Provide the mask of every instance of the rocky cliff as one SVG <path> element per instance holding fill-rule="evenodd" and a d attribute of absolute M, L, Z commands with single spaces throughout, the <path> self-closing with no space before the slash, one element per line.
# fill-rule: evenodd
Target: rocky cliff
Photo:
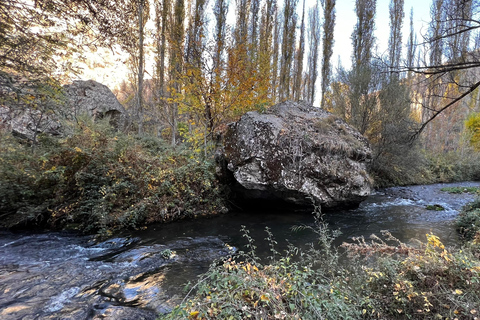
<path fill-rule="evenodd" d="M 223 146 L 217 153 L 218 173 L 225 181 L 229 179 L 230 185 L 235 194 L 244 199 L 268 200 L 276 202 L 286 202 L 297 205 L 311 205 L 313 200 L 324 208 L 356 206 L 370 194 L 371 182 L 366 170 L 366 165 L 372 155 L 367 140 L 356 130 L 330 113 L 302 102 L 287 101 L 274 106 L 264 113 L 248 112 L 237 122 L 229 125 L 223 137 Z"/>

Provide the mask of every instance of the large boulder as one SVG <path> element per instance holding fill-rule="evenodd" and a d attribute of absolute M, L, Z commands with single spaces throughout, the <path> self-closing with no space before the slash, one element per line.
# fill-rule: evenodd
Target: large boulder
<path fill-rule="evenodd" d="M 366 170 L 366 164 L 372 156 L 367 140 L 356 130 L 329 112 L 302 102 L 287 101 L 273 106 L 264 113 L 248 112 L 236 123 L 229 124 L 223 136 L 223 147 L 217 152 L 218 174 L 224 181 L 230 179 L 231 189 L 242 199 L 270 200 L 276 203 L 289 203 L 302 206 L 310 206 L 313 201 L 325 208 L 358 206 L 371 192 L 371 181 Z"/>
<path fill-rule="evenodd" d="M 42 133 L 53 135 L 60 135 L 64 132 L 61 119 L 73 119 L 79 115 L 84 114 L 96 118 L 110 117 L 112 125 L 120 129 L 125 126 L 127 119 L 127 112 L 107 86 L 92 80 L 86 81 L 79 80 L 64 86 L 52 98 L 52 102 L 46 102 L 40 107 L 32 108 L 27 104 L 17 102 L 27 100 L 29 96 L 33 97 L 41 95 L 38 84 L 33 85 L 27 80 L 11 77 L 9 83 L 0 82 L 0 93 L 4 96 L 11 96 L 12 98 L 0 99 L 0 127 L 11 131 L 16 135 L 28 139 L 34 139 L 37 134 Z"/>
<path fill-rule="evenodd" d="M 87 114 L 95 118 L 102 118 L 108 115 L 111 119 L 113 124 L 118 127 L 125 125 L 127 114 L 123 106 L 119 102 L 115 96 L 108 87 L 93 80 L 83 81 L 78 79 L 71 84 L 63 86 L 67 97 L 67 103 L 74 115 Z"/>

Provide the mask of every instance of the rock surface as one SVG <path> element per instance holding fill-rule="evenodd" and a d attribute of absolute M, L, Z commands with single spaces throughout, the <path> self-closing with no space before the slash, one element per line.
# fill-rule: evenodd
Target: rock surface
<path fill-rule="evenodd" d="M 223 137 L 223 149 L 217 152 L 218 173 L 221 178 L 233 177 L 231 184 L 234 193 L 245 199 L 271 200 L 277 202 L 281 200 L 295 205 L 308 206 L 312 204 L 312 199 L 324 208 L 339 207 L 352 207 L 357 205 L 369 195 L 371 190 L 371 181 L 366 171 L 366 164 L 372 156 L 367 140 L 356 130 L 327 111 L 311 106 L 303 102 L 294 102 L 288 101 L 273 106 L 264 113 L 248 112 L 237 122 L 229 125 Z"/>
<path fill-rule="evenodd" d="M 31 140 L 39 133 L 44 133 L 52 135 L 61 135 L 63 130 L 60 118 L 74 119 L 77 115 L 86 114 L 94 118 L 102 118 L 106 116 L 110 116 L 112 125 L 118 128 L 122 128 L 126 124 L 127 118 L 127 113 L 123 107 L 109 88 L 102 84 L 92 80 L 84 81 L 79 80 L 63 87 L 65 96 L 61 102 L 57 101 L 52 103 L 52 107 L 44 106 L 41 108 L 33 109 L 18 103 L 0 105 L 0 126 L 12 132 L 16 135 Z M 18 86 L 16 96 L 24 96 L 29 94 L 28 90 L 33 90 L 24 84 Z M 0 91 L 9 94 L 14 94 L 11 88 L 15 87 L 15 82 L 9 87 L 0 84 Z"/>
<path fill-rule="evenodd" d="M 110 116 L 115 126 L 123 126 L 126 120 L 126 112 L 123 106 L 119 102 L 115 96 L 107 86 L 92 80 L 84 81 L 78 80 L 64 87 L 67 98 L 67 104 L 73 111 L 74 115 L 85 114 L 97 118 L 101 118 L 106 116 Z"/>

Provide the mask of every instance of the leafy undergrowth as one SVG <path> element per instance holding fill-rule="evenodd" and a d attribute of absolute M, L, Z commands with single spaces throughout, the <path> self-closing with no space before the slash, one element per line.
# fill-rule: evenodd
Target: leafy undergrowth
<path fill-rule="evenodd" d="M 426 242 L 413 246 L 402 243 L 385 231 L 382 238 L 373 236 L 371 242 L 360 238 L 341 247 L 346 254 L 341 253 L 332 245 L 335 235 L 322 220 L 317 220 L 316 227 L 304 227 L 318 234 L 318 242 L 311 244 L 309 250 L 303 251 L 292 246 L 286 253 L 280 255 L 275 249 L 275 241 L 270 231 L 266 230 L 272 253 L 267 264 L 262 264 L 255 254 L 255 246 L 247 231 L 243 231 L 250 251 L 214 264 L 191 289 L 182 303 L 169 314 L 161 316 L 161 319 L 361 319 L 477 319 L 480 315 L 480 260 L 474 245 L 461 250 L 447 249 L 435 235 L 427 234 Z"/>
<path fill-rule="evenodd" d="M 462 211 L 459 215 L 456 222 L 459 233 L 467 240 L 480 245 L 480 197 L 477 200 L 465 206 Z"/>
<path fill-rule="evenodd" d="M 94 232 L 107 236 L 120 228 L 138 228 L 153 222 L 161 222 L 199 215 L 218 213 L 223 207 L 211 164 L 198 158 L 186 150 L 174 150 L 156 138 L 127 135 L 114 131 L 107 123 L 95 124 L 86 120 L 80 123 L 73 134 L 63 139 L 43 137 L 32 153 L 32 147 L 20 144 L 14 138 L 4 135 L 0 144 L 0 218 L 4 227 L 18 226 L 57 228 L 75 228 L 89 233 Z"/>

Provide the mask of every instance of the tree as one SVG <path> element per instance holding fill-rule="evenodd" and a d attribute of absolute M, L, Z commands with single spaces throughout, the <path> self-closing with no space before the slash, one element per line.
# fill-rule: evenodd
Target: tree
<path fill-rule="evenodd" d="M 283 100 L 291 98 L 291 93 L 292 86 L 291 82 L 292 68 L 294 58 L 296 34 L 297 18 L 296 11 L 298 0 L 286 0 L 284 3 L 283 25 L 281 49 L 280 75 L 279 78 L 279 90 L 280 100 Z"/>
<path fill-rule="evenodd" d="M 280 37 L 280 22 L 278 16 L 278 8 L 275 8 L 274 26 L 273 41 L 273 46 L 272 69 L 272 73 L 271 88 L 272 94 L 271 94 L 273 102 L 277 102 L 278 100 L 279 74 L 278 76 L 279 64 L 279 49 L 281 40 Z"/>
<path fill-rule="evenodd" d="M 372 51 L 375 43 L 374 31 L 375 25 L 376 0 L 356 0 L 355 10 L 357 17 L 357 21 L 352 34 L 353 53 L 352 58 L 352 67 L 347 80 L 351 88 L 351 92 L 349 97 L 351 112 L 351 122 L 361 134 L 365 134 L 369 126 L 373 112 L 376 106 L 376 96 L 372 93 L 375 91 L 377 82 L 372 81 L 374 75 L 371 68 L 372 57 L 373 55 Z"/>
<path fill-rule="evenodd" d="M 262 9 L 262 17 L 261 19 L 258 58 L 259 56 L 258 62 L 259 76 L 262 82 L 261 86 L 266 92 L 259 95 L 268 95 L 270 101 L 274 102 L 276 98 L 273 93 L 274 89 L 272 88 L 276 72 L 277 64 L 275 52 L 275 44 L 274 40 L 275 34 L 274 32 L 276 23 L 275 19 L 276 15 L 276 7 L 277 5 L 276 0 L 266 0 Z"/>
<path fill-rule="evenodd" d="M 138 132 L 139 134 L 143 134 L 143 123 L 144 119 L 143 110 L 143 89 L 144 67 L 144 31 L 145 25 L 148 15 L 148 10 L 145 10 L 145 0 L 138 0 L 138 64 L 138 78 L 137 101 Z"/>
<path fill-rule="evenodd" d="M 404 15 L 404 0 L 391 0 L 389 8 L 390 24 L 389 47 L 389 67 L 394 70 L 398 70 L 400 66 L 400 61 L 402 54 L 402 31 Z M 394 72 L 392 76 L 398 77 L 398 73 Z"/>
<path fill-rule="evenodd" d="M 407 69 L 411 71 L 414 65 L 414 58 L 415 60 L 417 42 L 415 33 L 414 29 L 413 18 L 413 7 L 411 8 L 410 17 L 410 30 L 407 45 L 407 58 L 406 63 Z M 408 74 L 409 78 L 411 77 L 412 73 L 413 72 L 409 71 Z"/>
<path fill-rule="evenodd" d="M 185 5 L 184 0 L 175 0 L 172 16 L 172 22 L 170 27 L 169 40 L 169 78 L 168 91 L 169 95 L 168 102 L 168 120 L 171 130 L 171 143 L 173 147 L 178 142 L 176 141 L 178 118 L 178 106 L 179 102 L 182 98 L 182 79 L 184 51 L 185 33 L 184 27 L 185 13 Z"/>
<path fill-rule="evenodd" d="M 222 65 L 224 60 L 223 59 L 226 41 L 226 32 L 227 26 L 226 21 L 228 10 L 228 4 L 227 0 L 216 0 L 213 11 L 216 22 L 215 32 L 214 37 L 215 47 L 215 51 L 213 59 L 214 77 L 214 81 L 218 82 L 223 72 L 223 68 Z"/>
<path fill-rule="evenodd" d="M 259 43 L 259 22 L 258 24 L 259 19 L 260 5 L 260 0 L 251 0 L 250 13 L 250 37 L 249 41 L 250 45 L 250 60 L 255 61 L 258 55 Z"/>
<path fill-rule="evenodd" d="M 334 36 L 335 16 L 335 0 L 322 0 L 322 4 L 324 11 L 323 36 L 322 65 L 321 101 L 321 106 L 324 107 L 325 105 L 325 96 L 328 88 L 330 84 L 331 70 L 331 65 L 330 61 L 333 53 Z M 319 17 L 318 22 L 311 25 L 311 33 L 316 29 L 319 34 Z M 315 81 L 313 81 L 311 95 L 311 101 L 314 102 L 314 87 Z M 319 35 L 315 36 L 319 38 Z M 317 63 L 312 61 L 312 63 Z"/>
<path fill-rule="evenodd" d="M 294 78 L 292 92 L 293 90 L 293 100 L 297 101 L 301 99 L 303 80 L 303 64 L 305 48 L 305 0 L 303 2 L 302 16 L 300 28 L 300 36 L 299 41 L 298 48 L 295 55 L 294 68 Z"/>
<path fill-rule="evenodd" d="M 418 64 L 408 70 L 424 77 L 428 83 L 427 99 L 422 100 L 423 112 L 422 123 L 412 135 L 412 139 L 417 138 L 430 123 L 448 109 L 456 106 L 461 101 L 469 96 L 480 86 L 480 82 L 475 74 L 475 68 L 480 67 L 480 54 L 477 49 L 475 42 L 470 40 L 468 35 L 480 28 L 480 4 L 478 0 L 453 1 L 435 0 L 431 8 L 431 21 L 428 33 L 424 36 L 427 47 L 429 59 L 425 65 Z M 457 74 L 462 69 L 462 75 Z M 446 92 L 448 87 L 448 95 Z"/>

